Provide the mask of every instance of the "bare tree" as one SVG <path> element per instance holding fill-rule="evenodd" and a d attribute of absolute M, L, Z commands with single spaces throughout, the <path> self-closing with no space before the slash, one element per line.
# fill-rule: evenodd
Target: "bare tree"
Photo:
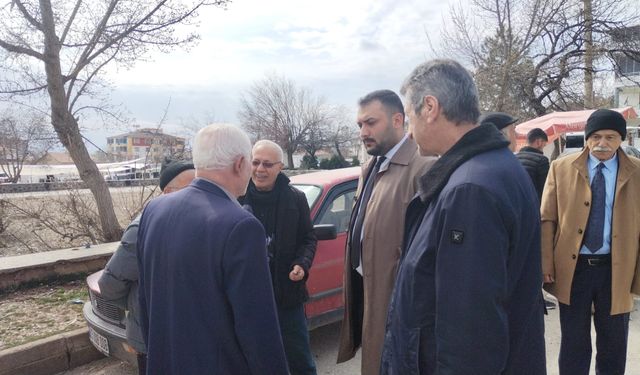
<path fill-rule="evenodd" d="M 305 151 L 307 156 L 312 164 L 317 164 L 318 161 L 316 155 L 317 151 L 322 150 L 334 150 L 335 154 L 343 163 L 340 167 L 345 167 L 349 165 L 343 154 L 344 149 L 352 146 L 353 140 L 356 138 L 357 130 L 353 120 L 353 115 L 345 106 L 337 106 L 327 109 L 327 120 L 319 126 L 311 129 L 301 143 L 301 148 Z"/>
<path fill-rule="evenodd" d="M 344 160 L 343 149 L 352 147 L 354 141 L 358 138 L 357 134 L 358 134 L 357 128 L 352 111 L 343 106 L 339 106 L 332 109 L 332 120 L 330 130 L 328 134 L 328 145 L 333 148 L 340 159 Z"/>
<path fill-rule="evenodd" d="M 293 153 L 297 151 L 311 134 L 321 134 L 322 132 L 320 128 L 327 124 L 330 117 L 329 108 L 325 106 L 323 98 L 314 96 L 308 89 L 297 87 L 294 82 L 284 77 L 271 74 L 262 80 L 254 83 L 241 98 L 241 107 L 239 114 L 243 127 L 256 139 L 266 138 L 278 143 L 283 149 L 287 155 L 287 164 L 289 168 L 293 168 Z"/>
<path fill-rule="evenodd" d="M 18 115 L 10 112 L 6 112 L 0 115 L 0 170 L 6 174 L 10 182 L 17 183 L 20 178 L 24 163 L 30 160 L 36 160 L 43 156 L 56 143 L 54 135 L 46 121 L 45 117 L 34 112 L 23 112 Z"/>
<path fill-rule="evenodd" d="M 607 74 L 618 71 L 618 61 L 622 55 L 640 61 L 640 39 L 615 37 L 622 30 L 626 30 L 638 20 L 638 7 L 629 2 L 613 0 L 592 0 L 590 12 L 583 12 L 584 0 L 472 0 L 470 6 L 466 4 L 451 8 L 452 28 L 444 29 L 442 35 L 443 46 L 447 46 L 445 55 L 462 59 L 472 65 L 481 93 L 484 109 L 512 111 L 524 119 L 545 114 L 550 110 L 572 110 L 576 103 L 584 104 L 584 72 L 594 75 L 598 73 Z"/>
<path fill-rule="evenodd" d="M 207 5 L 223 6 L 230 0 L 157 0 L 153 1 L 125 0 L 93 1 L 73 0 L 4 0 L 0 4 L 0 51 L 4 50 L 6 56 L 1 66 L 5 70 L 4 78 L 0 80 L 0 92 L 8 96 L 15 96 L 45 93 L 49 100 L 51 121 L 60 141 L 67 150 L 77 167 L 81 178 L 88 186 L 95 199 L 105 240 L 114 241 L 120 238 L 122 231 L 115 214 L 111 197 L 107 185 L 95 164 L 91 159 L 80 132 L 79 119 L 84 110 L 93 110 L 110 117 L 110 112 L 94 100 L 99 92 L 100 77 L 107 65 L 116 64 L 127 67 L 132 65 L 154 47 L 164 51 L 196 41 L 197 35 L 191 32 L 181 35 L 177 30 L 183 25 L 190 25 L 195 21 L 198 10 Z"/>

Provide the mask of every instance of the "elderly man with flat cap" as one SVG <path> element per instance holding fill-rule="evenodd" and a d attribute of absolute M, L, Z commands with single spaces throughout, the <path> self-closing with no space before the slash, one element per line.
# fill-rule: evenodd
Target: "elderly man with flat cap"
<path fill-rule="evenodd" d="M 626 121 L 620 113 L 606 109 L 594 111 L 587 121 L 585 130 L 586 144 L 584 151 L 558 159 L 551 164 L 541 201 L 543 275 L 546 289 L 559 299 L 560 307 L 561 345 L 559 359 L 559 375 L 588 375 L 592 355 L 591 334 L 591 319 L 593 306 L 593 320 L 596 331 L 596 373 L 600 375 L 624 375 L 628 337 L 629 313 L 634 307 L 632 293 L 640 294 L 640 273 L 638 261 L 640 238 L 640 200 L 636 199 L 640 187 L 640 160 L 627 157 L 620 147 L 626 135 Z"/>
<path fill-rule="evenodd" d="M 502 132 L 506 139 L 510 142 L 509 149 L 513 152 L 515 152 L 516 146 L 516 135 L 515 124 L 518 120 L 518 119 L 506 113 L 500 112 L 486 112 L 479 118 L 478 122 L 482 125 L 489 123 L 493 124 L 496 128 Z"/>
<path fill-rule="evenodd" d="M 140 324 L 138 296 L 138 268 L 136 255 L 138 230 L 140 219 L 140 214 L 129 225 L 125 231 L 118 247 L 106 266 L 98 282 L 100 288 L 101 296 L 107 300 L 116 301 L 126 298 L 127 304 L 126 336 L 129 344 L 137 353 L 139 374 L 146 374 L 146 346 L 143 339 Z M 164 195 L 181 189 L 189 185 L 195 177 L 195 171 L 193 163 L 186 161 L 166 159 L 162 165 L 159 180 L 159 187 Z"/>

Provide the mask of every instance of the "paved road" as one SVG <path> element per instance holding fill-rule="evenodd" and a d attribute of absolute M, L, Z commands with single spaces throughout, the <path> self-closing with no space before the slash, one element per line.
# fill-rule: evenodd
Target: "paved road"
<path fill-rule="evenodd" d="M 355 359 L 340 365 L 335 364 L 340 325 L 338 323 L 314 330 L 311 334 L 312 348 L 315 355 L 318 369 L 318 375 L 350 375 L 359 374 L 359 368 L 360 354 Z M 558 310 L 551 310 L 545 320 L 546 326 L 547 361 L 548 375 L 558 375 L 557 362 L 560 340 Z M 112 359 L 104 359 L 62 374 L 69 375 L 83 375 L 87 374 L 98 375 L 134 375 L 138 372 L 131 366 Z M 640 313 L 636 310 L 631 315 L 627 369 L 626 373 L 631 375 L 640 374 Z M 592 363 L 592 370 L 591 374 L 595 374 Z M 640 305 L 639 301 L 636 301 L 636 307 Z M 593 338 L 595 343 L 595 335 L 592 331 Z"/>
<path fill-rule="evenodd" d="M 359 374 L 359 369 L 360 355 L 358 354 L 355 359 L 343 364 L 335 364 L 337 353 L 337 345 L 339 338 L 340 323 L 336 323 L 331 325 L 319 328 L 311 332 L 311 343 L 313 352 L 316 358 L 316 363 L 318 370 L 318 375 L 348 375 Z M 128 364 L 112 359 L 103 359 L 67 372 L 62 373 L 58 375 L 137 375 L 137 370 Z"/>

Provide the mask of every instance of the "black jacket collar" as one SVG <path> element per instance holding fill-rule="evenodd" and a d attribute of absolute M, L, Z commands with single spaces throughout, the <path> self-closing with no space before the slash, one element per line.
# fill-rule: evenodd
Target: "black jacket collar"
<path fill-rule="evenodd" d="M 521 147 L 520 152 L 530 152 L 539 154 L 543 155 L 543 152 L 535 148 L 528 146 L 526 146 L 522 148 Z"/>
<path fill-rule="evenodd" d="M 420 179 L 420 189 L 419 194 L 420 198 L 425 205 L 429 203 L 433 198 L 437 196 L 444 187 L 455 170 L 462 164 L 474 156 L 488 151 L 507 147 L 510 143 L 495 126 L 491 125 L 480 125 L 466 133 L 454 146 L 443 155 L 436 162 Z"/>

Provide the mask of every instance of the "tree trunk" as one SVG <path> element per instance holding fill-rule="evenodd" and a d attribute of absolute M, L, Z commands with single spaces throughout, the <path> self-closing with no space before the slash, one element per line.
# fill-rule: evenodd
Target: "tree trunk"
<path fill-rule="evenodd" d="M 63 145 L 67 149 L 79 172 L 80 177 L 87 185 L 95 198 L 105 242 L 121 240 L 122 230 L 119 224 L 114 210 L 111 196 L 106 182 L 88 153 L 79 130 L 78 123 L 69 110 L 61 69 L 60 58 L 60 43 L 55 31 L 55 25 L 50 0 L 40 0 L 40 6 L 42 14 L 42 24 L 44 29 L 45 43 L 44 51 L 45 59 L 45 68 L 47 79 L 47 88 L 51 103 L 51 121 L 59 139 Z"/>
<path fill-rule="evenodd" d="M 334 141 L 333 145 L 336 149 L 336 153 L 338 153 L 338 157 L 339 157 L 342 164 L 342 167 L 348 167 L 349 165 L 349 164 L 342 154 L 342 153 L 340 150 L 340 145 L 337 140 L 335 141 Z"/>
<path fill-rule="evenodd" d="M 287 150 L 287 160 L 288 168 L 290 169 L 294 169 L 293 155 L 293 151 Z"/>

